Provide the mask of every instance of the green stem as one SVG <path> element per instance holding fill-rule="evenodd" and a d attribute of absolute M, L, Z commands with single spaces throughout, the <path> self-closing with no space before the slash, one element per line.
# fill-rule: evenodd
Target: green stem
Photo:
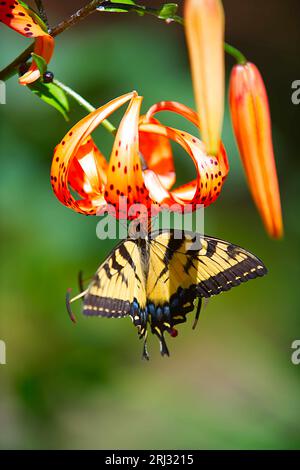
<path fill-rule="evenodd" d="M 45 8 L 42 0 L 35 0 L 35 2 L 39 12 L 39 14 L 41 18 L 46 25 L 49 32 L 49 24 Z"/>
<path fill-rule="evenodd" d="M 63 90 L 70 96 L 79 104 L 84 108 L 90 113 L 96 110 L 97 109 L 93 106 L 86 100 L 80 95 L 68 86 L 56 79 L 52 81 Z M 112 134 L 115 135 L 116 133 L 116 129 L 113 125 L 109 120 L 105 119 L 101 123 L 102 126 L 108 131 Z"/>
<path fill-rule="evenodd" d="M 164 17 L 160 16 L 161 12 L 161 8 L 154 8 L 136 4 L 133 5 L 129 4 L 117 3 L 109 1 L 103 1 L 97 9 L 99 11 L 110 11 L 111 8 L 119 8 L 124 10 L 128 12 L 135 12 L 142 15 L 147 14 L 157 17 L 158 19 L 162 19 L 168 23 L 175 22 L 183 26 L 184 26 L 184 19 L 178 15 L 174 14 L 169 17 Z M 232 56 L 236 60 L 238 64 L 245 64 L 247 61 L 246 57 L 236 48 L 227 43 L 224 43 L 224 48 L 225 52 Z"/>
<path fill-rule="evenodd" d="M 224 43 L 224 48 L 226 53 L 230 54 L 237 62 L 238 64 L 243 65 L 247 63 L 247 60 L 244 54 L 236 48 L 227 43 Z"/>
<path fill-rule="evenodd" d="M 50 30 L 49 33 L 54 37 L 60 34 L 64 31 L 81 21 L 89 15 L 95 11 L 101 2 L 100 0 L 92 0 L 86 5 L 66 19 Z M 31 58 L 31 54 L 34 49 L 34 42 L 6 67 L 0 71 L 0 80 L 4 81 L 8 79 L 12 76 L 18 73 L 19 66 L 24 63 Z"/>
<path fill-rule="evenodd" d="M 167 22 L 168 23 L 175 22 L 184 26 L 184 22 L 183 18 L 176 14 L 172 15 L 168 18 L 160 16 L 161 12 L 161 8 L 154 8 L 141 5 L 135 5 L 106 1 L 92 0 L 92 1 L 52 29 L 50 30 L 50 34 L 54 37 L 58 35 L 67 29 L 73 26 L 86 17 L 97 10 L 100 11 L 109 11 L 113 8 L 119 8 L 128 12 L 132 11 L 142 15 L 147 14 L 154 16 Z M 12 62 L 0 72 L 0 80 L 6 80 L 18 72 L 18 67 L 29 59 L 33 50 L 33 44 L 32 44 Z M 225 51 L 229 54 L 240 64 L 245 64 L 247 61 L 244 55 L 237 49 L 225 42 L 224 47 Z"/>

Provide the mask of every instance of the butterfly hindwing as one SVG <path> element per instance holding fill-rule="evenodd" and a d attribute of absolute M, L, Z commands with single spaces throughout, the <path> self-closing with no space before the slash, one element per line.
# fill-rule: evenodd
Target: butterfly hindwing
<path fill-rule="evenodd" d="M 139 309 L 144 309 L 146 302 L 145 286 L 144 275 L 142 271 L 141 254 L 138 246 L 135 240 L 125 240 L 116 247 L 109 256 L 102 264 L 97 271 L 84 297 L 84 306 L 83 310 L 84 314 L 108 317 L 122 317 L 133 313 L 134 304 Z"/>

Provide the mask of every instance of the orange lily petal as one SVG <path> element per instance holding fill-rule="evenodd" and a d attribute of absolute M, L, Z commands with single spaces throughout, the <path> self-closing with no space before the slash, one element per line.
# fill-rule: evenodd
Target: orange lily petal
<path fill-rule="evenodd" d="M 90 199 L 95 195 L 103 193 L 103 186 L 106 182 L 106 174 L 108 163 L 103 155 L 96 146 L 92 138 L 88 137 L 86 141 L 82 143 L 74 157 L 72 164 L 69 171 L 68 180 L 70 187 L 79 194 Z"/>
<path fill-rule="evenodd" d="M 38 55 L 43 57 L 47 64 L 49 63 L 53 53 L 54 49 L 54 38 L 49 35 L 44 35 L 36 38 L 34 49 L 34 53 Z M 26 85 L 31 83 L 37 80 L 40 76 L 40 72 L 35 62 L 33 61 L 28 71 L 23 75 L 19 79 L 19 83 L 22 85 Z"/>
<path fill-rule="evenodd" d="M 224 13 L 221 0 L 185 0 L 184 14 L 185 20 L 185 30 L 190 59 L 192 76 L 197 108 L 202 128 L 202 138 L 204 142 L 208 153 L 214 155 L 218 154 L 224 111 L 224 86 L 225 81 L 224 62 Z"/>
<path fill-rule="evenodd" d="M 193 160 L 197 174 L 197 179 L 174 190 L 168 191 L 163 186 L 161 182 L 152 170 L 144 170 L 144 176 L 145 182 L 150 192 L 150 197 L 156 202 L 171 205 L 176 203 L 182 206 L 191 203 L 193 210 L 197 204 L 202 204 L 206 207 L 215 201 L 219 195 L 228 170 L 224 173 L 219 162 L 225 162 L 227 159 L 224 147 L 221 146 L 220 151 L 217 157 L 211 156 L 208 157 L 205 151 L 204 145 L 200 140 L 186 132 L 165 126 L 152 124 L 142 124 L 139 130 L 164 136 L 176 142 L 183 147 Z"/>
<path fill-rule="evenodd" d="M 229 169 L 228 161 L 225 149 L 222 143 L 219 147 L 219 151 L 216 157 L 207 155 L 205 151 L 204 144 L 197 138 L 185 132 L 158 124 L 152 125 L 154 114 L 160 111 L 170 111 L 178 113 L 200 128 L 198 114 L 190 108 L 180 103 L 168 101 L 164 101 L 154 105 L 149 109 L 140 126 L 140 131 L 151 134 L 158 134 L 176 142 L 184 148 L 193 160 L 197 174 L 197 178 L 193 181 L 171 191 L 164 185 L 162 180 L 149 168 L 144 174 L 146 185 L 150 189 L 150 197 L 160 203 L 172 204 L 177 203 L 183 206 L 190 203 L 194 208 L 196 204 L 202 204 L 206 207 L 216 200 L 220 193 L 223 183 L 227 176 Z"/>
<path fill-rule="evenodd" d="M 80 213 L 91 215 L 95 215 L 99 209 L 106 205 L 104 197 L 104 186 L 106 182 L 106 175 L 107 165 L 102 154 L 99 151 L 90 137 L 91 133 L 113 112 L 132 98 L 136 93 L 132 92 L 115 99 L 89 114 L 80 121 L 69 131 L 56 148 L 53 158 L 51 170 L 51 181 L 53 189 L 58 199 L 65 205 Z M 75 190 L 84 199 L 76 200 L 70 191 L 69 186 Z"/>
<path fill-rule="evenodd" d="M 133 204 L 142 204 L 148 207 L 150 206 L 150 200 L 148 192 L 144 183 L 139 150 L 139 134 L 138 130 L 139 118 L 142 97 L 134 95 L 123 117 L 118 129 L 111 155 L 107 175 L 107 183 L 105 189 L 105 195 L 106 201 L 115 206 L 118 218 L 126 217 L 127 209 Z M 128 218 L 134 218 L 136 215 L 132 217 L 129 211 Z"/>
<path fill-rule="evenodd" d="M 0 21 L 24 36 L 30 38 L 36 38 L 34 50 L 35 53 L 43 57 L 48 64 L 54 51 L 54 38 L 41 28 L 41 27 L 25 8 L 17 1 L 10 0 L 5 2 L 0 2 Z M 27 72 L 23 76 L 19 78 L 19 84 L 26 85 L 36 80 L 40 77 L 40 73 L 34 61 Z"/>
<path fill-rule="evenodd" d="M 29 37 L 36 37 L 49 34 L 44 31 L 34 18 L 32 18 L 26 9 L 17 1 L 8 0 L 4 2 L 0 2 L 0 21 L 24 36 Z"/>
<path fill-rule="evenodd" d="M 283 227 L 279 188 L 273 148 L 270 113 L 267 94 L 263 80 L 256 66 L 250 62 L 244 65 L 238 65 L 233 68 L 230 83 L 230 105 L 233 125 L 236 138 L 250 188 L 253 198 L 262 218 L 267 231 L 271 237 L 280 238 L 283 234 Z"/>
<path fill-rule="evenodd" d="M 181 103 L 173 101 L 163 101 L 158 103 L 157 103 L 150 107 L 144 119 L 144 122 L 151 122 L 151 119 L 153 119 L 153 115 L 161 111 L 169 111 L 174 112 L 182 116 L 191 122 L 202 131 L 201 123 L 198 115 L 194 110 L 187 106 Z M 226 152 L 224 146 L 221 141 L 221 146 L 219 146 L 219 150 L 218 157 L 219 163 L 223 176 L 227 176 L 229 170 L 229 166 L 227 157 Z"/>
<path fill-rule="evenodd" d="M 140 131 L 139 134 L 139 139 L 140 151 L 143 157 L 147 167 L 155 172 L 165 188 L 169 189 L 175 184 L 176 177 L 173 159 L 172 148 L 168 139 L 163 136 L 160 136 L 155 134 L 151 134 Z M 157 120 L 149 116 L 148 121 L 155 124 L 160 124 Z M 143 122 L 144 118 L 142 116 L 140 122 Z"/>

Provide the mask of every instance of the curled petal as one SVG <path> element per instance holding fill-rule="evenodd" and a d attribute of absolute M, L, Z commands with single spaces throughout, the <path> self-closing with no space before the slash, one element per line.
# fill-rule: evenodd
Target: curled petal
<path fill-rule="evenodd" d="M 194 206 L 197 204 L 202 204 L 206 207 L 216 200 L 220 193 L 223 183 L 227 176 L 229 169 L 228 161 L 225 149 L 222 143 L 219 147 L 219 153 L 215 156 L 209 156 L 206 152 L 203 143 L 195 137 L 183 131 L 159 125 L 150 127 L 155 113 L 162 111 L 169 111 L 177 113 L 187 119 L 200 129 L 198 114 L 190 108 L 180 103 L 171 101 L 165 101 L 153 105 L 148 111 L 143 120 L 143 124 L 139 130 L 146 129 L 150 136 L 157 133 L 162 136 L 166 136 L 170 139 L 175 141 L 185 149 L 192 159 L 196 169 L 197 175 L 196 179 L 171 191 L 167 191 L 169 188 L 164 185 L 162 179 L 158 180 L 157 176 L 149 170 L 145 172 L 145 179 L 147 187 L 151 189 L 150 194 L 157 202 L 171 204 L 178 203 L 181 205 L 190 204 Z"/>
<path fill-rule="evenodd" d="M 175 169 L 173 159 L 172 148 L 168 139 L 163 136 L 147 133 L 140 131 L 139 134 L 139 139 L 140 151 L 146 164 L 147 168 L 153 170 L 159 178 L 165 188 L 169 189 L 174 185 L 176 178 Z M 156 119 L 149 117 L 148 121 L 155 124 L 160 124 Z M 143 122 L 144 118 L 143 116 L 140 121 Z"/>
<path fill-rule="evenodd" d="M 169 111 L 174 112 L 182 116 L 191 122 L 197 127 L 201 130 L 201 125 L 198 114 L 194 110 L 183 104 L 177 102 L 171 101 L 164 101 L 155 104 L 149 109 L 145 117 L 144 122 L 151 122 L 151 119 L 153 119 L 153 115 L 161 111 Z M 229 170 L 229 166 L 227 156 L 223 144 L 221 143 L 217 157 L 223 177 L 227 176 Z M 207 153 L 207 157 L 209 157 Z"/>
<path fill-rule="evenodd" d="M 86 116 L 73 127 L 57 146 L 54 153 L 51 170 L 51 183 L 54 191 L 58 199 L 65 205 L 80 213 L 94 215 L 107 204 L 104 198 L 104 186 L 106 183 L 106 178 L 107 164 L 103 156 L 98 150 L 90 136 L 97 126 L 113 112 L 132 98 L 136 93 L 132 92 L 115 99 Z M 77 201 L 70 191 L 69 186 L 83 198 Z"/>
<path fill-rule="evenodd" d="M 222 172 L 222 166 L 227 159 L 224 147 L 221 145 L 219 153 L 216 157 L 212 156 L 208 157 L 205 151 L 204 145 L 200 140 L 186 132 L 165 126 L 154 124 L 145 124 L 140 125 L 140 130 L 164 136 L 174 141 L 183 147 L 192 159 L 196 169 L 197 174 L 197 178 L 193 181 L 174 190 L 168 191 L 163 186 L 161 182 L 151 170 L 146 170 L 144 173 L 145 182 L 150 192 L 150 197 L 159 203 L 173 204 L 176 203 L 182 206 L 190 204 L 194 207 L 198 204 L 209 205 L 215 201 L 219 195 L 224 181 L 228 172 Z"/>
<path fill-rule="evenodd" d="M 221 0 L 186 0 L 184 11 L 186 36 L 190 59 L 192 76 L 197 108 L 202 126 L 201 134 L 208 153 L 215 155 L 218 153 L 224 112 L 224 85 L 225 81 L 224 64 L 224 13 Z"/>
<path fill-rule="evenodd" d="M 174 112 L 182 116 L 192 122 L 195 126 L 200 127 L 199 117 L 197 113 L 192 109 L 185 105 L 181 103 L 173 101 L 162 101 L 151 106 L 148 111 L 145 117 L 145 122 L 149 122 L 157 112 L 165 111 L 169 111 Z"/>
<path fill-rule="evenodd" d="M 142 97 L 134 95 L 123 117 L 118 129 L 111 155 L 107 175 L 107 181 L 105 189 L 105 197 L 107 202 L 113 205 L 116 209 L 117 217 L 122 218 L 126 216 L 126 209 L 132 205 L 138 203 L 149 207 L 150 201 L 148 191 L 144 183 L 139 150 L 139 117 Z M 129 219 L 131 217 L 129 212 Z"/>
<path fill-rule="evenodd" d="M 256 205 L 260 213 L 267 231 L 273 238 L 280 238 L 283 234 L 283 229 L 280 196 L 272 139 L 270 112 L 266 90 L 261 76 L 256 66 L 250 62 L 246 64 L 235 66 L 232 72 L 230 83 L 230 106 L 234 131 L 252 195 Z"/>
<path fill-rule="evenodd" d="M 5 24 L 23 36 L 30 38 L 36 38 L 34 50 L 35 54 L 42 56 L 48 64 L 50 60 L 54 49 L 54 40 L 37 22 L 30 14 L 30 10 L 25 9 L 18 1 L 10 0 L 5 2 L 0 2 L 0 20 Z M 40 73 L 35 63 L 33 62 L 29 70 L 19 79 L 19 84 L 26 85 L 36 80 L 40 77 Z"/>

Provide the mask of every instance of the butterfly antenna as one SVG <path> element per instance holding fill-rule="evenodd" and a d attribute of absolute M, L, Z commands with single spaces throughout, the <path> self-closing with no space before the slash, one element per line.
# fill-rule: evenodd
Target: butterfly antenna
<path fill-rule="evenodd" d="M 81 298 L 86 294 L 87 290 L 86 290 L 82 292 L 78 295 L 72 298 L 70 298 L 70 297 L 72 290 L 71 288 L 67 290 L 66 295 L 66 305 L 67 311 L 72 322 L 76 324 L 77 322 L 76 318 L 72 311 L 71 306 L 70 304 L 75 301 Z"/>
<path fill-rule="evenodd" d="M 82 292 L 84 291 L 83 278 L 83 272 L 81 269 L 78 273 L 78 281 L 79 291 Z"/>
<path fill-rule="evenodd" d="M 72 322 L 75 324 L 77 323 L 77 321 L 72 311 L 70 303 L 71 303 L 70 295 L 72 291 L 71 289 L 68 289 L 66 293 L 66 305 L 67 311 Z"/>
<path fill-rule="evenodd" d="M 202 303 L 202 299 L 200 297 L 198 301 L 197 308 L 195 318 L 192 328 L 194 330 L 196 328 L 199 318 L 201 310 Z"/>

